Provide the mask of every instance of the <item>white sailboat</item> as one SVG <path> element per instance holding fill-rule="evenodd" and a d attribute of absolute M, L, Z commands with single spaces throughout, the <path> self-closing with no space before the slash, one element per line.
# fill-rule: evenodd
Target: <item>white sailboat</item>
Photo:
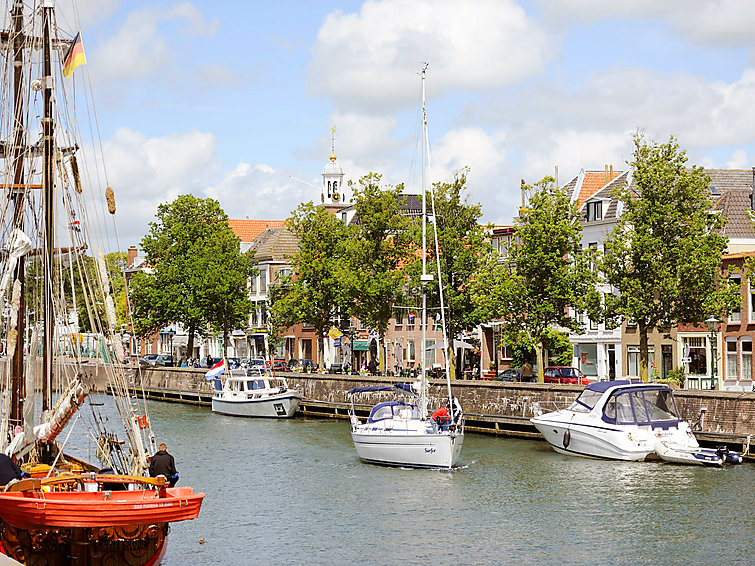
<path fill-rule="evenodd" d="M 446 373 L 448 406 L 450 421 L 440 423 L 428 416 L 426 364 L 422 364 L 421 378 L 417 384 L 397 384 L 393 387 L 383 386 L 353 388 L 350 392 L 352 400 L 350 414 L 352 439 L 359 458 L 366 462 L 391 466 L 450 469 L 456 465 L 462 449 L 464 434 L 464 418 L 460 411 L 454 419 L 454 399 L 451 388 L 443 290 L 441 283 L 437 229 L 433 222 L 436 260 L 442 321 Z M 422 251 L 422 343 L 426 345 L 427 305 L 427 285 L 435 279 L 427 271 L 427 211 L 426 168 L 428 149 L 425 88 L 425 77 L 427 66 L 426 62 L 421 70 L 422 88 Z M 366 422 L 360 422 L 354 411 L 354 395 L 386 390 L 394 390 L 410 397 L 408 401 L 398 400 L 380 402 L 373 407 Z"/>

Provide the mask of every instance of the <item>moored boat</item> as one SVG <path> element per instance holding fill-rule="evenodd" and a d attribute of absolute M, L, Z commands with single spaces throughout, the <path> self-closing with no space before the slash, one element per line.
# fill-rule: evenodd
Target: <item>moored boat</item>
<path fill-rule="evenodd" d="M 212 411 L 221 414 L 246 417 L 287 418 L 294 415 L 302 398 L 301 394 L 296 389 L 289 389 L 285 378 L 281 376 L 276 376 L 267 369 L 252 367 L 231 370 L 224 384 L 218 376 L 214 382 L 215 390 L 212 400 Z"/>
<path fill-rule="evenodd" d="M 681 446 L 671 442 L 661 441 L 656 444 L 655 449 L 657 454 L 662 460 L 673 463 L 689 465 L 722 466 L 725 464 L 739 464 L 743 461 L 741 455 L 735 452 L 730 451 L 725 447 L 720 447 L 715 449 L 709 448 L 693 447 Z"/>
<path fill-rule="evenodd" d="M 688 424 L 679 416 L 671 389 L 667 385 L 650 383 L 634 383 L 624 380 L 591 383 L 568 408 L 533 417 L 531 421 L 556 452 L 572 455 L 621 460 L 641 460 L 657 458 L 656 445 L 660 442 L 669 442 L 686 449 L 695 449 L 699 446 Z"/>
<path fill-rule="evenodd" d="M 164 478 L 145 478 L 157 442 L 144 399 L 133 389 L 126 373 L 123 333 L 129 322 L 125 306 L 121 252 L 108 254 L 107 242 L 117 241 L 115 191 L 101 183 L 106 179 L 101 156 L 83 159 L 103 146 L 96 140 L 81 140 L 80 114 L 96 124 L 91 105 L 77 106 L 76 101 L 89 102 L 89 91 L 78 68 L 86 63 L 80 34 L 59 29 L 53 0 L 30 3 L 14 1 L 5 2 L 11 17 L 0 19 L 11 27 L 0 31 L 0 79 L 5 95 L 0 102 L 5 120 L 0 121 L 0 158 L 3 170 L 0 186 L 0 300 L 5 307 L 0 323 L 5 357 L 1 363 L 3 408 L 0 423 L 0 448 L 10 459 L 3 457 L 3 489 L 0 493 L 0 551 L 21 563 L 54 566 L 68 564 L 129 566 L 158 564 L 165 552 L 169 523 L 196 518 L 204 496 L 189 487 L 167 488 Z M 96 351 L 119 417 L 111 420 L 96 401 L 86 404 L 93 380 L 89 354 Z M 80 438 L 79 446 L 91 444 L 90 464 L 68 454 L 68 441 L 74 431 Z M 91 352 L 81 346 L 82 333 L 98 344 Z M 77 77 L 81 79 L 81 96 L 72 96 Z"/>

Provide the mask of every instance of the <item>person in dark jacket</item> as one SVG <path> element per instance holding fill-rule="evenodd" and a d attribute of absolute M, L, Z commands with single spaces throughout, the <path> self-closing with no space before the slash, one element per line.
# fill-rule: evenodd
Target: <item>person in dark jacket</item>
<path fill-rule="evenodd" d="M 174 457 L 167 452 L 167 447 L 165 443 L 161 443 L 158 447 L 158 451 L 151 457 L 149 471 L 151 477 L 157 477 L 159 474 L 165 476 L 169 482 L 169 487 L 174 487 L 178 480 L 179 475 L 175 467 Z"/>
<path fill-rule="evenodd" d="M 0 453 L 0 485 L 6 485 L 14 479 L 22 480 L 22 472 L 16 463 L 4 453 Z"/>

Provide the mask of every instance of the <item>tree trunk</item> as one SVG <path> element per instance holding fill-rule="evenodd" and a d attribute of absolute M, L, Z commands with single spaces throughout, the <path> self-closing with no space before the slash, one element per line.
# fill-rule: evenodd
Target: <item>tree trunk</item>
<path fill-rule="evenodd" d="M 318 359 L 318 369 L 324 369 L 324 345 L 325 341 L 324 337 L 326 334 L 325 328 L 319 328 L 318 331 L 317 345 Z"/>
<path fill-rule="evenodd" d="M 640 381 L 644 383 L 648 381 L 648 328 L 646 324 L 638 321 L 638 326 L 640 338 Z"/>
<path fill-rule="evenodd" d="M 195 329 L 194 325 L 190 325 L 188 330 L 187 351 L 187 358 L 192 358 L 193 356 L 194 337 L 195 333 Z"/>
<path fill-rule="evenodd" d="M 536 360 L 538 376 L 537 383 L 544 383 L 544 374 L 543 351 L 543 345 L 542 341 L 538 341 L 535 345 L 536 355 Z"/>

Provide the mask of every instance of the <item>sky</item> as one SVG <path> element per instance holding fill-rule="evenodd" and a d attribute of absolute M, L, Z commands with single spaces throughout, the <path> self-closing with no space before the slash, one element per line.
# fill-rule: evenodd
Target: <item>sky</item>
<path fill-rule="evenodd" d="M 335 153 L 348 181 L 370 172 L 381 173 L 384 185 L 406 184 L 408 192 L 419 193 L 418 151 L 421 62 L 429 63 L 426 83 L 432 181 L 448 181 L 467 167 L 468 201 L 482 205 L 482 222 L 510 223 L 521 201 L 520 179 L 532 184 L 557 170 L 560 185 L 584 170 L 627 169 L 635 132 L 662 143 L 675 136 L 692 164 L 720 168 L 751 168 L 755 163 L 755 4 L 749 0 L 397 0 L 241 1 L 79 0 L 77 12 L 68 1 L 59 0 L 58 24 L 72 37 L 80 28 L 88 64 L 76 71 L 74 80 L 92 83 L 108 179 L 118 198 L 120 240 L 125 246 L 140 242 L 160 205 L 184 194 L 217 199 L 230 218 L 286 219 L 301 201 L 319 202 L 322 171 L 331 152 L 332 126 L 336 126 Z"/>

